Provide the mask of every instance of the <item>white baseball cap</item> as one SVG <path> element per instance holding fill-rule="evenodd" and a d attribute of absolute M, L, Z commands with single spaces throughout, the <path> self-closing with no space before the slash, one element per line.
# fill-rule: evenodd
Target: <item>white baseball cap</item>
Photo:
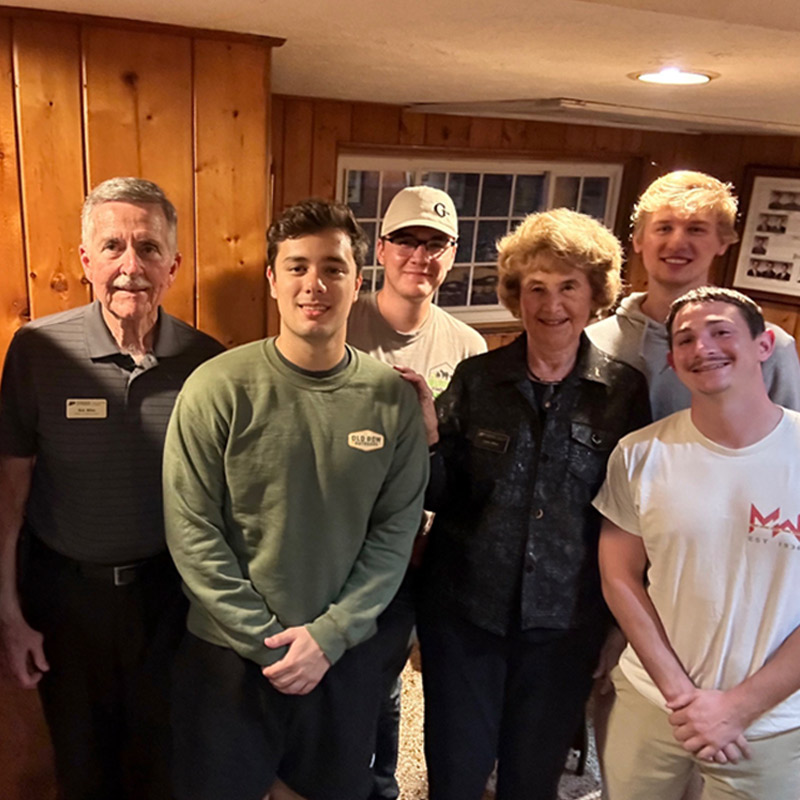
<path fill-rule="evenodd" d="M 404 188 L 394 196 L 383 219 L 380 236 L 386 236 L 400 229 L 415 226 L 422 226 L 432 228 L 446 234 L 454 239 L 458 239 L 458 221 L 455 207 L 452 199 L 445 191 L 429 186 L 414 186 Z"/>

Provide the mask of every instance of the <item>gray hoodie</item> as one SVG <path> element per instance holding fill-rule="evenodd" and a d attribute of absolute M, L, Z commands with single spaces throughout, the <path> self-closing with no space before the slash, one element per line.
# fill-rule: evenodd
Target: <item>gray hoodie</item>
<path fill-rule="evenodd" d="M 587 327 L 586 333 L 594 345 L 609 355 L 639 370 L 645 375 L 648 382 L 653 419 L 657 420 L 677 411 L 689 407 L 691 399 L 689 390 L 683 385 L 667 363 L 668 344 L 666 326 L 645 315 L 640 308 L 647 293 L 633 293 L 622 301 L 615 315 Z M 773 354 L 762 366 L 765 383 L 771 400 L 781 406 L 800 411 L 800 364 L 794 338 L 777 326 L 767 322 L 767 328 L 775 333 L 775 348 Z"/>

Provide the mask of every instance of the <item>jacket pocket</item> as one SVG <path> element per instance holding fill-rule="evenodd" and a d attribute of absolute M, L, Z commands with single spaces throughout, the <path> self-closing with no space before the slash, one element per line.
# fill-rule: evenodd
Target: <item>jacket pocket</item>
<path fill-rule="evenodd" d="M 568 468 L 571 473 L 590 486 L 593 492 L 599 489 L 605 477 L 607 461 L 616 442 L 617 438 L 607 431 L 596 428 L 584 423 L 572 422 L 568 461 Z"/>

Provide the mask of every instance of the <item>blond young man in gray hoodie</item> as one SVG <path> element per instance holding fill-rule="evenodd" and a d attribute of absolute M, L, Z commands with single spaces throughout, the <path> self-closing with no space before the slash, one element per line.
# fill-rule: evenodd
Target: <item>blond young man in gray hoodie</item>
<path fill-rule="evenodd" d="M 739 238 L 734 228 L 738 200 L 732 195 L 731 186 L 703 173 L 690 171 L 675 171 L 658 178 L 643 193 L 633 211 L 633 248 L 641 257 L 648 276 L 647 292 L 635 292 L 623 300 L 615 315 L 587 328 L 587 335 L 598 348 L 643 372 L 649 382 L 652 416 L 656 420 L 689 406 L 691 396 L 667 363 L 668 341 L 664 322 L 671 302 L 686 292 L 709 283 L 709 274 L 715 257 L 723 255 Z M 794 339 L 779 327 L 766 323 L 775 335 L 775 351 L 762 368 L 770 399 L 780 405 L 800 411 L 800 365 Z"/>

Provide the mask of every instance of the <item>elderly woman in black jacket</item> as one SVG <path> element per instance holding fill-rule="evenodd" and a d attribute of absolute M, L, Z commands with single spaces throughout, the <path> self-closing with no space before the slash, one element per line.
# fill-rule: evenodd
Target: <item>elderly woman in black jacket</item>
<path fill-rule="evenodd" d="M 521 320 L 525 332 L 508 346 L 460 363 L 447 391 L 437 400 L 438 431 L 429 423 L 433 470 L 426 506 L 437 512 L 423 564 L 419 628 L 426 708 L 425 729 L 431 800 L 479 800 L 494 763 L 498 759 L 497 800 L 553 800 L 571 739 L 577 731 L 610 621 L 601 594 L 597 562 L 599 516 L 590 504 L 604 477 L 607 458 L 620 436 L 649 422 L 648 388 L 640 373 L 594 348 L 582 331 L 590 320 L 614 303 L 620 288 L 621 249 L 615 237 L 595 220 L 564 208 L 530 216 L 499 243 L 499 293 L 502 302 Z"/>

